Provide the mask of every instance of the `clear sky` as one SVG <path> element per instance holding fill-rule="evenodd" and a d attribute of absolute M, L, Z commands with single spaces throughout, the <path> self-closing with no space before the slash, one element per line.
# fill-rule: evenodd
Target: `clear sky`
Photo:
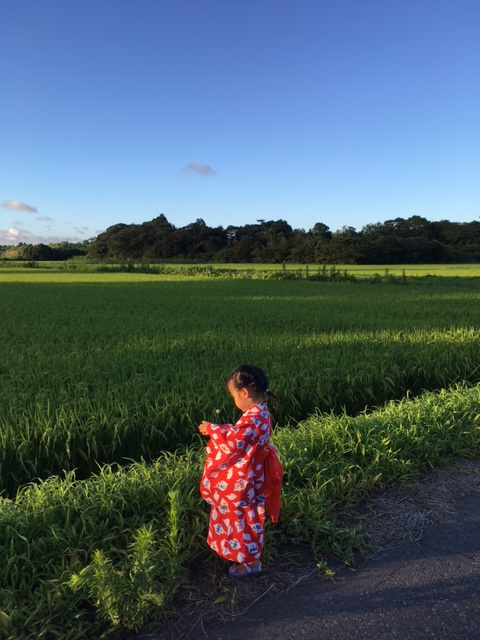
<path fill-rule="evenodd" d="M 347 225 L 359 230 L 366 224 L 417 214 L 430 220 L 472 221 L 480 218 L 480 0 L 0 0 L 0 243 L 74 241 L 94 237 L 114 223 L 142 223 L 163 213 L 178 228 L 201 218 L 210 226 L 247 225 L 259 219 L 284 219 L 295 228 L 309 229 L 318 221 L 335 230 Z"/>

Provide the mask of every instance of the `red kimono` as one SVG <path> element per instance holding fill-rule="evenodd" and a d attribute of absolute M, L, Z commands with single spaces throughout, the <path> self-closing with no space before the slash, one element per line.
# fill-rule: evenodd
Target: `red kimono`
<path fill-rule="evenodd" d="M 272 420 L 265 403 L 253 406 L 244 413 L 235 425 L 228 424 L 220 425 L 209 423 L 207 428 L 210 438 L 207 448 L 207 455 L 200 485 L 200 494 L 211 506 L 207 543 L 218 555 L 237 563 L 251 563 L 259 559 L 263 550 L 265 515 L 265 499 L 264 492 L 265 478 L 263 461 L 255 459 L 255 454 L 267 448 L 271 433 Z"/>

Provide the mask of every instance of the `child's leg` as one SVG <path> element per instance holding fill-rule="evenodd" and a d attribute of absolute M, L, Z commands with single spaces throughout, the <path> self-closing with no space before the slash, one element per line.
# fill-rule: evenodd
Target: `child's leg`
<path fill-rule="evenodd" d="M 242 531 L 243 543 L 241 551 L 236 558 L 237 564 L 230 567 L 229 571 L 231 576 L 238 577 L 259 574 L 262 569 L 261 560 L 260 560 L 263 548 L 265 516 L 265 511 L 263 503 L 258 503 L 246 508 L 242 517 L 244 524 Z"/>

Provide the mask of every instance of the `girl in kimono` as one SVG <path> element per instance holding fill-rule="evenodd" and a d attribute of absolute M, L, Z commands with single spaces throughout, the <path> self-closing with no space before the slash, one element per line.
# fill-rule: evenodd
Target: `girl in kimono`
<path fill-rule="evenodd" d="M 265 511 L 266 467 L 270 499 L 269 512 L 273 522 L 277 521 L 280 504 L 280 488 L 283 471 L 279 462 L 276 448 L 269 444 L 272 426 L 272 420 L 267 407 L 266 398 L 276 399 L 268 388 L 268 379 L 260 368 L 250 365 L 241 365 L 228 377 L 227 388 L 237 408 L 243 412 L 236 425 L 226 424 L 218 425 L 204 420 L 198 428 L 201 434 L 209 437 L 206 460 L 200 486 L 200 494 L 211 506 L 207 543 L 218 555 L 233 562 L 228 571 L 232 577 L 241 577 L 259 574 L 262 570 L 261 557 L 264 539 L 265 521 Z M 269 465 L 264 461 L 273 459 L 268 473 Z"/>

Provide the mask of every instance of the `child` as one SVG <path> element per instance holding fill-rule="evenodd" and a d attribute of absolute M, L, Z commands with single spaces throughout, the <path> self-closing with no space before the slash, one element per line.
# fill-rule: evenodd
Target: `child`
<path fill-rule="evenodd" d="M 272 424 L 265 397 L 277 398 L 268 390 L 268 379 L 260 368 L 250 365 L 241 365 L 228 378 L 227 386 L 236 406 L 244 413 L 235 425 L 227 424 L 219 425 L 205 421 L 199 425 L 201 435 L 210 436 L 205 464 L 200 486 L 200 494 L 211 506 L 207 543 L 220 556 L 235 563 L 228 569 L 231 577 L 242 577 L 258 574 L 262 571 L 261 557 L 264 539 L 265 517 L 265 487 L 267 479 L 268 489 L 267 501 L 272 521 L 277 521 L 280 505 L 280 489 L 283 472 L 277 454 L 276 448 L 269 444 Z M 264 477 L 266 467 L 268 478 Z"/>

